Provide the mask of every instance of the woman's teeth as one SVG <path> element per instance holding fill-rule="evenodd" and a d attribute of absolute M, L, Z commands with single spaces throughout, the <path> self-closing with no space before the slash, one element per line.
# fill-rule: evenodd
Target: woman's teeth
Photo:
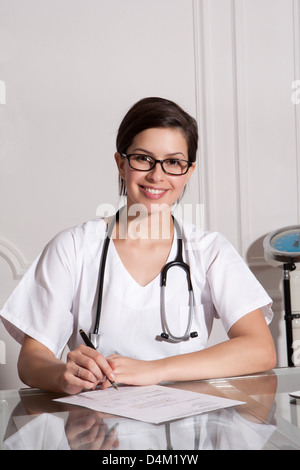
<path fill-rule="evenodd" d="M 153 194 L 160 194 L 164 192 L 165 190 L 154 189 L 145 187 L 145 190 L 150 193 Z"/>

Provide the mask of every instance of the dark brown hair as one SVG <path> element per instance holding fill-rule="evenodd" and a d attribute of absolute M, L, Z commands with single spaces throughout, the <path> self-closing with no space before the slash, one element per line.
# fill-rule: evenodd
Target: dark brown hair
<path fill-rule="evenodd" d="M 119 127 L 116 142 L 117 151 L 121 154 L 126 153 L 128 148 L 131 144 L 135 136 L 146 129 L 155 128 L 172 128 L 180 130 L 186 138 L 188 149 L 188 158 L 190 162 L 195 162 L 196 158 L 198 143 L 198 129 L 196 120 L 187 113 L 179 106 L 175 103 L 166 99 L 155 97 L 149 97 L 141 100 L 134 104 L 124 117 Z M 119 183 L 120 187 L 120 195 L 126 195 L 126 190 L 124 181 L 120 179 Z"/>

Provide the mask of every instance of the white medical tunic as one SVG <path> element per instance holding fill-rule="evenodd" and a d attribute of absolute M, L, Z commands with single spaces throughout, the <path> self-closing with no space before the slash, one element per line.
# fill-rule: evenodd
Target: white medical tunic
<path fill-rule="evenodd" d="M 190 265 L 194 296 L 193 319 L 191 331 L 197 331 L 198 337 L 179 343 L 173 343 L 157 340 L 163 330 L 160 309 L 160 275 L 145 286 L 139 285 L 124 267 L 112 240 L 109 246 L 106 264 L 101 318 L 99 351 L 105 356 L 114 353 L 138 359 L 149 360 L 200 350 L 205 347 L 211 331 L 214 317 L 220 317 L 226 332 L 244 315 L 260 307 L 268 323 L 272 320 L 271 300 L 238 253 L 226 239 L 218 233 L 198 231 L 192 224 L 180 222 L 182 227 L 183 249 L 183 258 Z M 66 344 L 73 350 L 82 342 L 78 329 L 91 332 L 94 324 L 97 302 L 99 263 L 107 227 L 102 218 L 60 232 L 46 247 L 24 276 L 0 312 L 4 325 L 12 336 L 21 344 L 25 333 L 42 343 L 59 357 Z M 188 294 L 185 270 L 176 267 L 167 272 L 166 307 L 167 319 L 170 330 L 175 336 L 184 334 L 188 319 Z M 168 261 L 175 259 L 177 249 L 177 240 L 175 235 Z"/>

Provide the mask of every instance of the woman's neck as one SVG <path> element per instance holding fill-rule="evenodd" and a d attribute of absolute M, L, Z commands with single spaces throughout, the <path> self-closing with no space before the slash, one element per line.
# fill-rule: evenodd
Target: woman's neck
<path fill-rule="evenodd" d="M 138 208 L 137 205 L 133 206 L 126 206 L 119 216 L 119 223 L 116 224 L 116 229 L 114 232 L 115 237 L 120 239 L 125 238 L 132 240 L 172 240 L 174 232 L 174 225 L 171 211 L 169 206 L 163 207 L 159 210 L 150 213 L 145 210 L 145 208 Z"/>

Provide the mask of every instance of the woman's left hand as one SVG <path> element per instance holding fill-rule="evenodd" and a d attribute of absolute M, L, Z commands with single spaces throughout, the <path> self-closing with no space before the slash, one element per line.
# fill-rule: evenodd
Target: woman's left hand
<path fill-rule="evenodd" d="M 106 358 L 109 363 L 114 370 L 115 380 L 116 383 L 121 383 L 129 385 L 151 385 L 159 383 L 161 380 L 159 374 L 158 361 L 148 361 L 138 360 L 122 356 L 116 355 L 112 355 Z M 102 385 L 101 388 L 104 389 L 112 385 L 110 383 L 107 379 Z"/>

